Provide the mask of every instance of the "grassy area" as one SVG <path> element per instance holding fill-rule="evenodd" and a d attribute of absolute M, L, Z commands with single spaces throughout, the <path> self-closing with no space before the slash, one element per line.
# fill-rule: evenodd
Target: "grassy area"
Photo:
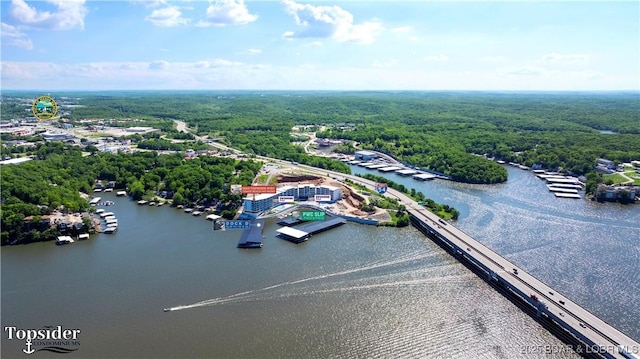
<path fill-rule="evenodd" d="M 609 180 L 613 181 L 613 184 L 617 184 L 622 183 L 627 181 L 627 178 L 617 173 L 612 173 L 614 174 L 605 174 L 604 177 L 605 183 Z"/>
<path fill-rule="evenodd" d="M 627 183 L 629 179 L 632 179 L 635 185 L 640 185 L 640 174 L 636 173 L 634 168 L 630 167 L 626 167 L 623 175 L 619 173 L 607 174 L 603 176 L 606 182 L 609 178 L 613 183 L 615 185 L 623 183 Z"/>

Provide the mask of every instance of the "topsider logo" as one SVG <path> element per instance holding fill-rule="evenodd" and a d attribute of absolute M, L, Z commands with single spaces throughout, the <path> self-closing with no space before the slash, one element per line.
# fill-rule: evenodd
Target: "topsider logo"
<path fill-rule="evenodd" d="M 13 326 L 7 326 L 3 328 L 7 336 L 8 340 L 25 340 L 25 349 L 21 350 L 26 354 L 32 354 L 38 351 L 46 351 L 63 354 L 69 353 L 78 350 L 80 344 L 77 337 L 81 333 L 80 329 L 63 329 L 62 326 L 45 326 L 40 329 L 23 329 Z M 67 348 L 69 347 L 77 347 L 75 348 Z"/>

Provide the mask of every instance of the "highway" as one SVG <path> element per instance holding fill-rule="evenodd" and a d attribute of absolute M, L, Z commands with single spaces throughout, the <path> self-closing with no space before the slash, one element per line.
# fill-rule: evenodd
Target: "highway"
<path fill-rule="evenodd" d="M 586 345 L 588 351 L 579 354 L 612 358 L 639 358 L 640 344 L 550 287 L 449 223 L 445 222 L 409 197 L 389 187 L 385 195 L 396 199 L 406 207 L 408 212 L 416 219 L 421 221 L 433 230 L 436 236 L 452 247 L 452 255 L 460 260 L 465 258 L 490 274 L 488 279 L 503 283 L 512 291 L 538 309 L 538 314 L 546 315 Z M 329 175 L 338 180 L 348 179 L 375 190 L 375 182 L 359 177 L 299 164 L 294 166 L 323 175 Z M 291 162 L 257 155 L 255 159 L 277 163 L 288 166 L 292 166 Z M 238 151 L 216 143 L 216 147 L 239 153 Z M 633 354 L 624 355 L 618 350 L 620 346 L 626 349 Z"/>
<path fill-rule="evenodd" d="M 543 311 L 574 334 L 584 340 L 594 343 L 597 347 L 594 351 L 609 357 L 620 358 L 626 358 L 618 352 L 618 346 L 630 348 L 632 353 L 640 351 L 640 344 L 569 299 L 561 295 L 555 290 L 534 277 L 452 225 L 440 220 L 438 216 L 432 213 L 401 192 L 388 188 L 386 195 L 397 199 L 406 206 L 409 213 L 432 227 L 437 232 L 460 249 L 467 256 L 472 257 L 495 274 L 499 278 L 528 297 L 535 295 L 546 307 Z M 375 188 L 375 182 L 354 176 L 338 174 L 334 176 L 344 177 L 371 188 Z M 530 298 L 532 305 L 537 305 L 534 300 Z"/>

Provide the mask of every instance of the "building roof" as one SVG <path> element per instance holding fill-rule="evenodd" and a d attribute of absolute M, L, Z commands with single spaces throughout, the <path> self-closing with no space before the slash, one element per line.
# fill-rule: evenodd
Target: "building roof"
<path fill-rule="evenodd" d="M 291 237 L 298 239 L 303 238 L 308 235 L 308 233 L 294 228 L 288 227 L 283 227 L 279 229 L 278 228 L 277 232 L 285 235 Z"/>
<path fill-rule="evenodd" d="M 362 151 L 356 151 L 355 154 L 357 154 L 369 156 L 374 156 L 378 155 L 374 152 L 365 150 L 360 150 Z"/>
<path fill-rule="evenodd" d="M 2 165 L 9 164 L 17 164 L 25 162 L 32 160 L 31 158 L 27 157 L 22 157 L 18 158 L 14 158 L 2 161 L 0 161 L 1 166 Z"/>

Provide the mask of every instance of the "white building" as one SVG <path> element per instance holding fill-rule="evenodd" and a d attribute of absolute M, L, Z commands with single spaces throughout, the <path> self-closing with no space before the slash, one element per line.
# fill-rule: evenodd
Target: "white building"
<path fill-rule="evenodd" d="M 269 210 L 279 205 L 279 196 L 293 196 L 296 201 L 301 201 L 312 200 L 316 194 L 331 195 L 331 202 L 339 201 L 342 197 L 342 193 L 340 188 L 329 186 L 317 186 L 310 184 L 296 186 L 284 186 L 278 187 L 275 194 L 271 193 L 259 194 L 253 195 L 251 194 L 244 198 L 244 213 L 257 216 L 258 214 Z"/>
<path fill-rule="evenodd" d="M 363 150 L 364 151 L 356 151 L 355 154 L 354 159 L 356 160 L 365 161 L 369 161 L 378 157 L 376 153 L 375 152 Z"/>

